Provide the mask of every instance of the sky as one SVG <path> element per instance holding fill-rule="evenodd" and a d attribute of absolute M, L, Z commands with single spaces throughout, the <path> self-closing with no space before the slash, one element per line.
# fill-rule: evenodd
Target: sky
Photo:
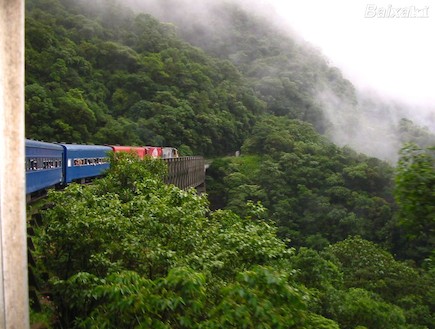
<path fill-rule="evenodd" d="M 386 96 L 392 97 L 411 104 L 428 105 L 435 109 L 435 3 L 428 0 L 397 0 L 391 1 L 367 0 L 263 0 L 264 4 L 269 2 L 294 30 L 306 40 L 321 50 L 331 63 L 341 69 L 346 77 L 359 88 L 375 90 Z"/>

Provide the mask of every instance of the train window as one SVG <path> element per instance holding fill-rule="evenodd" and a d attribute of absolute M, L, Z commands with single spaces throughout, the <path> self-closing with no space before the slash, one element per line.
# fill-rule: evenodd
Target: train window
<path fill-rule="evenodd" d="M 37 158 L 26 158 L 25 167 L 27 172 L 28 171 L 32 171 L 43 170 L 61 168 L 62 166 L 62 162 L 61 158 L 41 158 L 35 157 Z"/>
<path fill-rule="evenodd" d="M 94 165 L 92 166 L 107 164 L 105 163 L 109 163 L 109 159 L 105 157 L 106 158 L 77 158 L 73 160 L 74 166 L 81 166 Z"/>

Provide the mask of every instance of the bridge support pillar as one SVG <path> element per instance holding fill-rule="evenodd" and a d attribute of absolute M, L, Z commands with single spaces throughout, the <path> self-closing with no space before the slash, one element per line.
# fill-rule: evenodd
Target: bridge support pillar
<path fill-rule="evenodd" d="M 0 328 L 29 328 L 28 282 L 27 273 L 26 226 L 25 179 L 24 165 L 25 161 L 24 132 L 24 0 L 0 0 Z"/>

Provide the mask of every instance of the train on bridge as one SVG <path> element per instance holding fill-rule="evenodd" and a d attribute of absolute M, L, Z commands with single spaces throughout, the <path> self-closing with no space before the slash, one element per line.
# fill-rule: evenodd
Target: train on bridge
<path fill-rule="evenodd" d="M 166 183 L 172 183 L 177 186 L 184 189 L 191 187 L 199 188 L 205 182 L 204 159 L 200 157 L 179 157 L 178 150 L 172 147 L 139 146 L 90 145 L 50 143 L 26 139 L 25 144 L 26 194 L 28 200 L 51 187 L 64 186 L 72 182 L 84 183 L 102 175 L 110 166 L 108 152 L 134 152 L 142 159 L 147 156 L 164 159 L 168 164 L 168 175 Z"/>

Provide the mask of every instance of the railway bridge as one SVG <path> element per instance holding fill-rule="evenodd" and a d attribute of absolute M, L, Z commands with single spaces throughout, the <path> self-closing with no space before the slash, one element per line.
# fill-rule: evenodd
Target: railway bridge
<path fill-rule="evenodd" d="M 166 184 L 173 184 L 178 187 L 182 189 L 195 188 L 199 194 L 204 193 L 205 191 L 205 162 L 203 157 L 199 156 L 187 156 L 185 157 L 171 158 L 163 160 L 168 164 L 168 174 L 165 180 Z"/>

